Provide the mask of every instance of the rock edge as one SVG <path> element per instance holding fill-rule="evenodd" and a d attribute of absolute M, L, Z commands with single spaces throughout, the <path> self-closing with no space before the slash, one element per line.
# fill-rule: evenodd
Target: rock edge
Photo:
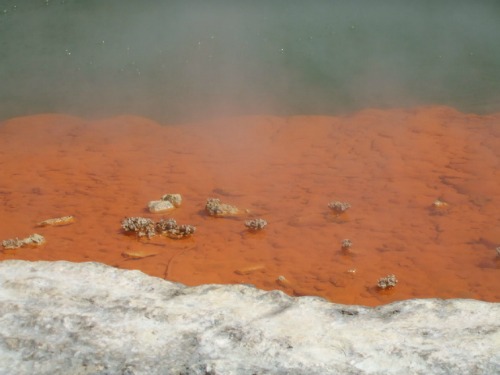
<path fill-rule="evenodd" d="M 34 262 L 13 260 L 0 262 L 0 374 L 55 374 L 60 373 L 83 374 L 311 374 L 494 374 L 500 367 L 500 304 L 469 300 L 412 299 L 373 308 L 335 304 L 316 297 L 290 297 L 279 291 L 266 292 L 247 285 L 207 285 L 188 287 L 146 275 L 139 271 L 121 270 L 98 263 Z"/>

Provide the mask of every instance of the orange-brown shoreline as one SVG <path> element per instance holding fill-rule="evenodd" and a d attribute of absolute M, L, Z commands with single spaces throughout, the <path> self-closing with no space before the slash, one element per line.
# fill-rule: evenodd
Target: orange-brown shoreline
<path fill-rule="evenodd" d="M 90 121 L 65 115 L 47 114 L 11 119 L 0 124 L 0 161 L 2 176 L 0 183 L 0 240 L 40 233 L 48 241 L 42 247 L 0 251 L 0 259 L 98 261 L 121 268 L 138 269 L 152 275 L 191 285 L 206 283 L 248 283 L 267 290 L 280 289 L 294 295 L 317 295 L 339 303 L 377 305 L 408 298 L 472 298 L 500 302 L 499 263 L 494 247 L 500 246 L 500 114 L 482 116 L 460 113 L 444 106 L 408 110 L 367 110 L 345 117 L 303 116 L 288 117 L 252 116 L 178 126 L 161 126 L 150 120 L 132 116 Z M 191 238 L 180 240 L 164 238 L 141 240 L 122 234 L 119 223 L 125 216 L 174 217 L 178 222 L 193 224 L 198 230 Z M 239 207 L 244 214 L 229 218 L 212 218 L 203 212 L 205 200 L 212 196 Z M 146 203 L 168 193 L 181 193 L 183 205 L 168 214 L 150 214 Z M 341 220 L 326 207 L 333 200 L 348 201 L 352 206 Z M 263 217 L 269 225 L 259 233 L 250 233 L 244 226 L 245 219 Z M 394 288 L 380 292 L 376 286 L 378 278 L 395 273 L 400 283 Z M 71 215 L 76 219 L 71 225 L 36 227 L 43 220 Z M 341 249 L 341 240 L 350 239 L 354 245 L 346 252 Z M 436 200 L 448 203 L 445 208 L 432 206 Z"/>

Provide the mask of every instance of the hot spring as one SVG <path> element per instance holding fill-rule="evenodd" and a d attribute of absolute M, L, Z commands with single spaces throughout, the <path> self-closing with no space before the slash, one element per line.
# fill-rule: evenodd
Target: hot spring
<path fill-rule="evenodd" d="M 280 289 L 291 295 L 317 295 L 339 303 L 377 305 L 408 298 L 471 298 L 499 302 L 500 234 L 500 48 L 500 4 L 495 1 L 466 2 L 398 1 L 362 2 L 277 0 L 266 2 L 204 1 L 23 1 L 1 0 L 0 5 L 0 241 L 39 234 L 47 240 L 40 246 L 0 247 L 0 259 L 96 261 L 191 285 L 210 283 L 245 283 L 267 290 Z M 170 218 L 197 228 L 194 234 L 179 239 L 163 236 L 141 237 L 124 233 L 120 223 L 126 217 L 144 217 L 156 222 Z M 167 212 L 151 213 L 147 204 L 169 193 L 182 195 L 182 205 Z M 238 208 L 236 215 L 213 217 L 204 208 L 209 197 Z M 38 226 L 43 220 L 73 215 L 72 222 L 59 226 Z M 378 279 L 394 274 L 399 283 L 385 290 L 377 286 Z M 249 230 L 244 222 L 261 218 L 268 223 L 262 230 Z M 350 208 L 339 215 L 327 205 L 333 201 L 348 203 Z"/>

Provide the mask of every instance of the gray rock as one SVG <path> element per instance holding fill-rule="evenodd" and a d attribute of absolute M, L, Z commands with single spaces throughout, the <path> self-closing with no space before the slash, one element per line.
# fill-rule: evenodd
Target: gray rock
<path fill-rule="evenodd" d="M 156 200 L 154 201 L 150 201 L 148 204 L 148 208 L 150 212 L 155 213 L 160 213 L 170 211 L 174 209 L 175 208 L 173 204 L 170 201 L 166 200 Z"/>
<path fill-rule="evenodd" d="M 0 374 L 322 374 L 496 374 L 500 368 L 500 304 L 468 300 L 407 300 L 375 308 L 334 304 L 315 297 L 292 298 L 278 291 L 267 292 L 245 285 L 208 285 L 188 287 L 148 276 L 138 271 L 126 271 L 95 263 L 0 261 Z"/>

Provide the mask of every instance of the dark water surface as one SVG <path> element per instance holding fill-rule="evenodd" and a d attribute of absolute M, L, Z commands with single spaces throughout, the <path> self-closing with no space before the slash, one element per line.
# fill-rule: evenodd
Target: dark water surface
<path fill-rule="evenodd" d="M 434 104 L 448 105 L 466 112 L 489 113 L 500 109 L 500 1 L 311 1 L 212 1 L 50 0 L 30 1 L 0 0 L 0 119 L 39 112 L 60 112 L 92 117 L 131 113 L 152 118 L 164 123 L 197 120 L 215 115 L 274 114 L 340 114 L 368 107 L 392 108 Z"/>

